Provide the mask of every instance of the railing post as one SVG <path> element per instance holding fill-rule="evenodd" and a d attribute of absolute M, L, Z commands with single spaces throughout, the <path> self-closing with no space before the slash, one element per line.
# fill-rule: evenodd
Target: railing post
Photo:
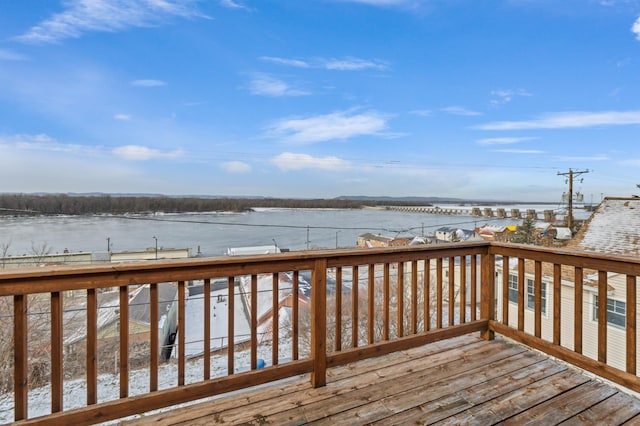
<path fill-rule="evenodd" d="M 495 255 L 490 253 L 481 254 L 481 320 L 490 320 L 490 321 L 495 319 Z M 487 329 L 481 332 L 481 337 L 486 340 L 494 340 L 494 332 L 487 327 Z"/>
<path fill-rule="evenodd" d="M 312 276 L 312 286 L 311 291 L 312 295 L 311 306 L 311 355 L 313 362 L 313 371 L 311 374 L 311 383 L 314 388 L 320 387 L 326 385 L 326 281 L 326 273 L 327 263 L 326 259 L 316 259 Z"/>

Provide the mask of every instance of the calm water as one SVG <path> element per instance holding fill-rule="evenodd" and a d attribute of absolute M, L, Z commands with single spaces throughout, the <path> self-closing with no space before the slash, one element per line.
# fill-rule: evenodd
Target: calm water
<path fill-rule="evenodd" d="M 9 255 L 31 254 L 32 246 L 41 247 L 45 244 L 52 248 L 51 253 L 62 252 L 65 248 L 72 252 L 106 251 L 108 237 L 113 251 L 141 250 L 155 246 L 154 235 L 158 240 L 159 247 L 174 248 L 190 247 L 195 255 L 198 245 L 205 256 L 221 256 L 228 247 L 271 245 L 276 241 L 279 247 L 294 250 L 309 248 L 336 248 L 336 242 L 339 247 L 355 246 L 359 235 L 368 232 L 390 236 L 408 236 L 431 235 L 437 227 L 448 225 L 468 229 L 488 223 L 497 224 L 521 223 L 510 219 L 496 220 L 466 216 L 450 216 L 377 210 L 276 209 L 262 209 L 253 212 L 155 215 L 118 217 L 106 216 L 90 216 L 72 217 L 68 216 L 9 218 L 0 218 L 0 245 L 10 243 Z"/>

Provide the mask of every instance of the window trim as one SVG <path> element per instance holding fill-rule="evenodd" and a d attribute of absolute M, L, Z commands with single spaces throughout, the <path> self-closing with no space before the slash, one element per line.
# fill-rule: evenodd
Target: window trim
<path fill-rule="evenodd" d="M 620 330 L 625 330 L 627 317 L 626 316 L 626 301 L 610 297 L 607 296 L 607 325 L 615 329 Z M 591 311 L 592 315 L 592 322 L 598 324 L 598 296 L 596 292 L 592 296 L 592 307 Z M 609 310 L 609 303 L 610 301 L 616 304 L 622 304 L 624 308 L 624 314 L 613 312 Z M 622 315 L 623 322 L 622 325 L 615 323 L 610 321 L 610 315 Z"/>
<path fill-rule="evenodd" d="M 531 311 L 535 311 L 535 292 L 529 293 L 529 284 L 531 284 L 533 290 L 535 286 L 535 280 L 525 276 L 525 282 L 526 290 L 524 296 L 525 309 Z M 517 305 L 518 301 L 518 275 L 509 273 L 508 285 L 509 297 L 509 303 L 512 304 Z M 547 282 L 543 280 L 542 283 L 542 301 L 541 312 L 543 317 L 547 318 L 548 307 L 547 296 Z M 516 299 L 512 300 L 512 294 L 516 294 Z M 532 301 L 530 305 L 529 301 L 529 295 Z"/>

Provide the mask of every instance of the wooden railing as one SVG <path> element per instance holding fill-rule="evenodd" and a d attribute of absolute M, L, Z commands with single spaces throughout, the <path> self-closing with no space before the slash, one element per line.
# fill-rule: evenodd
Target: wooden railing
<path fill-rule="evenodd" d="M 14 419 L 27 423 L 55 422 L 85 424 L 116 419 L 307 373 L 314 387 L 325 385 L 327 368 L 477 331 L 487 340 L 499 333 L 633 389 L 640 390 L 636 369 L 636 276 L 640 274 L 640 261 L 526 246 L 481 242 L 387 249 L 320 251 L 246 257 L 233 257 L 96 266 L 0 272 L 0 300 L 11 306 L 10 318 L 13 330 L 13 375 Z M 609 338 L 608 310 L 597 310 L 597 337 L 585 334 L 595 323 L 585 311 L 584 281 L 593 273 L 597 274 L 597 306 L 607 307 L 608 276 L 612 273 L 625 275 L 625 326 L 612 332 L 625 334 L 625 365 L 622 369 L 606 356 L 617 339 Z M 132 392 L 130 292 L 140 285 L 149 285 L 149 323 L 147 358 L 148 383 L 143 391 Z M 117 363 L 118 397 L 107 400 L 98 393 L 102 379 L 100 362 L 106 355 L 100 350 L 104 335 L 100 301 L 105 291 L 115 288 L 118 293 Z M 83 317 L 85 405 L 65 409 L 65 384 L 77 379 L 64 366 L 71 355 L 66 345 L 69 321 L 64 314 L 78 309 Z M 165 362 L 159 356 L 164 343 L 159 339 L 159 284 L 171 282 L 176 284 L 176 358 Z M 202 284 L 203 309 L 201 317 L 203 353 L 197 360 L 186 359 L 188 303 L 192 283 Z M 29 389 L 36 387 L 32 375 L 35 353 L 44 348 L 49 362 L 50 413 L 29 414 Z M 212 284 L 226 280 L 227 318 L 225 351 L 211 349 L 212 330 L 217 328 L 211 307 Z M 241 346 L 237 311 L 247 310 L 248 338 Z M 44 330 L 33 330 L 35 315 L 46 316 L 45 344 L 35 339 Z M 166 373 L 165 364 L 175 365 L 175 385 L 160 384 Z M 303 277 L 311 275 L 308 298 L 302 295 Z M 226 372 L 213 371 L 212 362 L 225 359 Z M 200 376 L 196 380 L 186 373 L 194 364 Z M 570 281 L 564 272 L 569 267 L 573 272 Z M 291 296 L 286 308 L 281 302 L 287 295 Z M 240 365 L 245 354 L 249 360 L 246 366 Z M 568 340 L 567 326 L 574 331 Z M 597 354 L 591 355 L 594 340 Z"/>

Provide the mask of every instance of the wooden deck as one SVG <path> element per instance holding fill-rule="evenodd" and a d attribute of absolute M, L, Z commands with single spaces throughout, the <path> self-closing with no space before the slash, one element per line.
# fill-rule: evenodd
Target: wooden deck
<path fill-rule="evenodd" d="M 499 338 L 491 342 L 483 341 L 475 334 L 460 337 L 327 370 L 327 386 L 314 389 L 310 386 L 308 377 L 297 378 L 182 408 L 133 420 L 126 424 L 261 424 L 350 424 L 473 424 L 486 425 L 500 423 L 517 425 L 526 424 L 640 424 L 640 401 L 571 368 L 552 361 L 545 356 Z"/>

